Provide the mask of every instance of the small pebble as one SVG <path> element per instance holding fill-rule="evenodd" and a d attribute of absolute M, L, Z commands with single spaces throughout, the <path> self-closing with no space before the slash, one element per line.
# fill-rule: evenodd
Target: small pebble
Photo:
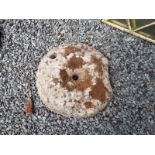
<path fill-rule="evenodd" d="M 33 113 L 33 107 L 32 100 L 30 98 L 26 98 L 25 101 L 24 107 L 25 105 L 24 109 L 25 107 L 25 112 L 27 116 L 31 116 Z"/>

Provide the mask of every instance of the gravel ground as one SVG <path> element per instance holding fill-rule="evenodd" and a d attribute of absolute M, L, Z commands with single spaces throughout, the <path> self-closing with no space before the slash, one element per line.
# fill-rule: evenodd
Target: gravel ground
<path fill-rule="evenodd" d="M 7 20 L 0 23 L 1 36 L 0 57 L 0 134 L 155 134 L 155 67 L 155 45 L 126 33 L 120 31 L 107 25 L 102 24 L 100 20 Z M 62 43 L 68 43 L 71 42 L 81 42 L 86 43 L 102 52 L 109 60 L 110 78 L 113 90 L 113 97 L 106 109 L 102 111 L 94 117 L 83 119 L 65 118 L 49 111 L 42 103 L 37 93 L 35 82 L 35 74 L 41 57 L 49 51 L 49 49 Z M 35 113 L 31 117 L 27 117 L 24 112 L 24 101 L 25 96 L 31 97 L 33 101 L 35 109 Z"/>

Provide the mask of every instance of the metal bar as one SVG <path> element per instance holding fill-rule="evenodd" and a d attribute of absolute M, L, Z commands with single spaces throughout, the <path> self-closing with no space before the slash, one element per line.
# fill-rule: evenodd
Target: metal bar
<path fill-rule="evenodd" d="M 132 27 L 133 25 L 132 29 L 136 29 L 136 24 L 135 19 L 132 19 Z"/>
<path fill-rule="evenodd" d="M 142 26 L 134 30 L 134 31 L 138 31 L 151 26 L 155 25 L 155 22 L 152 22 L 152 23 Z"/>
<path fill-rule="evenodd" d="M 131 28 L 130 19 L 127 19 L 127 22 L 129 30 L 131 30 Z"/>
<path fill-rule="evenodd" d="M 104 23 L 110 25 L 121 30 L 129 33 L 141 38 L 151 42 L 155 44 L 155 40 L 148 38 L 132 30 L 127 29 L 119 26 L 107 21 L 103 20 L 101 21 Z"/>

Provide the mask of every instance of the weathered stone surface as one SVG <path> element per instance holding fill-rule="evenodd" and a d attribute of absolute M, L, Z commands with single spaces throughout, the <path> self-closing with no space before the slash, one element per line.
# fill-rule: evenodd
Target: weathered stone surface
<path fill-rule="evenodd" d="M 93 48 L 83 44 L 76 44 L 65 44 L 55 48 L 48 52 L 42 59 L 39 65 L 36 78 L 36 82 L 38 90 L 39 95 L 43 102 L 51 111 L 62 115 L 68 117 L 86 117 L 94 115 L 104 108 L 107 104 L 112 95 L 112 89 L 109 81 L 108 68 L 108 60 L 99 52 Z"/>

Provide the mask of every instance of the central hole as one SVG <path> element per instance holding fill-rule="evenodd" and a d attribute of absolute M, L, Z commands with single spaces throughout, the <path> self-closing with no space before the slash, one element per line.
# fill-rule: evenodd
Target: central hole
<path fill-rule="evenodd" d="M 76 79 L 77 81 L 79 77 L 77 76 L 79 75 L 74 74 L 73 76 L 72 74 L 72 79 L 76 81 Z"/>

